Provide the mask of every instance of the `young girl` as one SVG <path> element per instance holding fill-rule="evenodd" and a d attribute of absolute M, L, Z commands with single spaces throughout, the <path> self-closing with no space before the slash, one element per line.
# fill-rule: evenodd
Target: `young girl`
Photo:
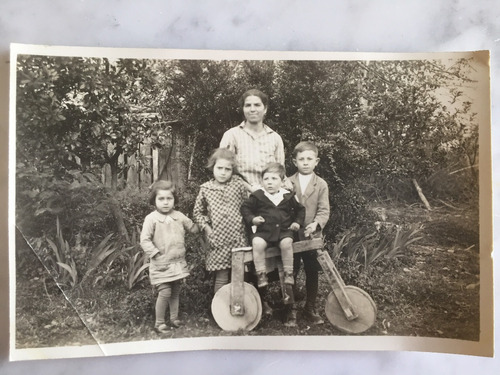
<path fill-rule="evenodd" d="M 220 148 L 215 150 L 209 159 L 207 167 L 213 171 L 214 178 L 201 185 L 199 193 L 196 199 L 193 214 L 194 220 L 205 233 L 211 248 L 206 257 L 206 270 L 215 272 L 214 293 L 229 282 L 231 263 L 231 248 L 247 246 L 247 241 L 244 224 L 239 208 L 248 195 L 242 179 L 236 174 L 236 161 L 235 154 L 227 149 Z"/>
<path fill-rule="evenodd" d="M 151 284 L 157 288 L 158 294 L 155 309 L 155 329 L 162 333 L 169 330 L 165 322 L 165 314 L 168 305 L 170 309 L 170 324 L 177 328 L 183 324 L 178 316 L 181 280 L 189 275 L 185 255 L 184 235 L 186 230 L 194 233 L 198 232 L 198 227 L 187 217 L 179 211 L 174 210 L 174 206 L 177 200 L 175 189 L 171 182 L 159 180 L 152 185 L 149 199 L 149 203 L 155 206 L 156 210 L 145 217 L 139 243 L 150 259 L 150 265 L 149 272 Z"/>

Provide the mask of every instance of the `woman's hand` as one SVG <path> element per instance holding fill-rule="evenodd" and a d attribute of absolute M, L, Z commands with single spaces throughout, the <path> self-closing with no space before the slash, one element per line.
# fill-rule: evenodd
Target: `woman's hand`
<path fill-rule="evenodd" d="M 300 229 L 300 225 L 298 223 L 294 222 L 289 226 L 288 230 L 289 229 L 293 231 L 298 231 Z"/>
<path fill-rule="evenodd" d="M 265 219 L 261 216 L 257 216 L 252 219 L 252 224 L 258 226 L 265 222 Z"/>

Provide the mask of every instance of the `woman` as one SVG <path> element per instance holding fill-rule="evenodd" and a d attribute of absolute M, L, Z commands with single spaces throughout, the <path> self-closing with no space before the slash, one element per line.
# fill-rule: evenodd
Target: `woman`
<path fill-rule="evenodd" d="M 254 192 L 260 185 L 261 173 L 266 165 L 271 162 L 277 162 L 283 165 L 285 160 L 283 142 L 281 136 L 262 122 L 267 111 L 268 103 L 268 96 L 259 90 L 252 89 L 245 92 L 240 99 L 239 103 L 245 117 L 245 121 L 225 132 L 220 143 L 220 148 L 228 148 L 236 154 L 239 172 L 249 184 L 249 189 Z"/>
<path fill-rule="evenodd" d="M 245 121 L 225 132 L 220 143 L 220 148 L 228 148 L 236 154 L 237 167 L 240 175 L 245 179 L 248 184 L 246 188 L 252 192 L 258 190 L 261 185 L 261 178 L 262 172 L 268 163 L 272 162 L 276 162 L 284 165 L 285 158 L 283 141 L 280 135 L 263 123 L 264 118 L 268 107 L 268 96 L 259 90 L 255 89 L 250 89 L 243 94 L 240 99 L 239 104 L 245 118 Z M 259 288 L 258 290 L 263 302 L 263 311 L 264 315 L 272 315 L 272 310 L 267 301 L 268 297 L 267 289 Z M 266 269 L 270 271 L 276 268 L 275 258 L 268 258 L 266 261 Z"/>

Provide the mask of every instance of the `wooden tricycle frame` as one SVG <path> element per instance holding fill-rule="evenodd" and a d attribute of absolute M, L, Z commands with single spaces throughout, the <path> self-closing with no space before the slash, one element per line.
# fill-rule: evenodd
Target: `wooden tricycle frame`
<path fill-rule="evenodd" d="M 316 251 L 318 261 L 332 290 L 326 301 L 325 312 L 330 323 L 342 331 L 349 333 L 360 333 L 365 331 L 374 324 L 376 316 L 376 305 L 368 294 L 359 288 L 345 285 L 339 273 L 327 251 L 323 250 L 324 244 L 322 238 L 315 238 L 305 241 L 293 242 L 293 248 L 294 254 L 306 251 Z M 230 331 L 243 330 L 252 330 L 259 323 L 262 312 L 262 306 L 258 292 L 254 287 L 244 281 L 244 271 L 245 263 L 253 261 L 251 247 L 233 248 L 232 258 L 231 283 L 220 289 L 216 294 L 212 302 L 212 312 L 215 320 L 222 329 Z M 266 249 L 266 258 L 280 256 L 279 248 L 274 247 Z M 291 286 L 286 286 L 281 282 L 283 295 L 293 295 L 290 291 Z M 282 282 L 282 271 L 279 276 Z M 284 303 L 292 303 L 293 299 Z"/>

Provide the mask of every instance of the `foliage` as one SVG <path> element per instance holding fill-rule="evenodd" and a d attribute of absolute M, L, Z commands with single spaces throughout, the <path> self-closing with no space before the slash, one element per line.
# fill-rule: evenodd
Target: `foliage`
<path fill-rule="evenodd" d="M 406 228 L 399 225 L 384 225 L 384 223 L 377 223 L 380 225 L 376 228 L 364 227 L 351 229 L 339 236 L 338 241 L 333 245 L 332 254 L 334 258 L 344 256 L 351 260 L 357 261 L 363 264 L 366 268 L 380 258 L 389 259 L 402 256 L 409 246 L 423 238 L 419 235 L 422 231 L 422 226 L 410 225 Z"/>
<path fill-rule="evenodd" d="M 113 253 L 117 252 L 118 248 L 116 244 L 112 243 L 108 243 L 108 242 L 114 234 L 112 232 L 101 241 L 93 251 L 91 255 L 87 265 L 87 269 L 82 279 L 82 284 L 96 268 L 113 254 Z"/>
<path fill-rule="evenodd" d="M 130 256 L 127 271 L 127 286 L 130 291 L 136 284 L 145 279 L 148 275 L 144 272 L 149 266 L 148 259 L 146 254 L 142 252 L 136 252 L 135 254 Z"/>
<path fill-rule="evenodd" d="M 114 222 L 110 207 L 110 197 L 108 191 L 97 179 L 93 174 L 74 170 L 68 171 L 63 177 L 59 178 L 48 172 L 41 172 L 32 166 L 19 163 L 17 167 L 16 193 L 16 219 L 19 226 L 27 236 L 38 237 L 44 235 L 55 235 L 54 228 L 51 224 L 57 215 L 68 238 L 73 238 L 77 233 L 92 234 L 94 238 L 107 235 L 106 229 L 114 227 Z"/>
<path fill-rule="evenodd" d="M 160 141 L 165 139 L 167 129 L 153 116 L 148 115 L 156 100 L 157 78 L 151 67 L 154 61 L 119 59 L 115 61 L 107 58 L 83 58 L 38 56 L 19 56 L 18 62 L 17 101 L 17 138 L 22 139 L 17 148 L 17 162 L 31 162 L 40 172 L 49 169 L 57 175 L 65 170 L 79 168 L 84 170 L 109 164 L 112 172 L 112 184 L 116 187 L 118 171 L 118 159 L 121 154 L 135 155 L 141 143 L 154 136 Z"/>
<path fill-rule="evenodd" d="M 128 230 L 133 236 L 137 227 L 142 227 L 145 217 L 155 208 L 148 203 L 149 192 L 145 189 L 128 187 L 115 193 L 115 197 L 123 214 L 125 224 Z M 131 241 L 132 245 L 135 242 Z"/>
<path fill-rule="evenodd" d="M 59 219 L 57 219 L 56 224 L 57 228 L 56 233 L 56 240 L 55 242 L 48 238 L 46 239 L 52 251 L 52 254 L 47 254 L 47 261 L 46 263 L 55 276 L 56 283 L 61 286 L 74 288 L 78 282 L 78 273 L 75 262 L 72 257 L 70 247 L 68 243 L 64 238 L 59 223 Z"/>
<path fill-rule="evenodd" d="M 360 262 L 351 267 L 354 274 L 359 264 L 370 265 L 402 255 L 408 246 L 419 239 L 421 228 L 401 225 L 378 230 L 366 224 L 376 220 L 369 208 L 370 202 L 395 199 L 410 203 L 418 200 L 410 179 L 417 179 L 428 197 L 441 200 L 477 199 L 478 124 L 474 108 L 464 93 L 464 86 L 474 88 L 475 83 L 467 76 L 472 63 L 464 59 L 445 61 L 262 61 L 154 60 L 19 56 L 17 70 L 16 222 L 26 236 L 47 239 L 46 257 L 63 285 L 70 287 L 78 284 L 78 274 L 97 287 L 119 286 L 131 291 L 145 285 L 147 260 L 137 241 L 137 229 L 151 210 L 145 190 L 117 182 L 121 177 L 125 182 L 130 160 L 136 160 L 140 169 L 152 168 L 151 155 L 139 155 L 139 146 L 148 144 L 162 152 L 166 163 L 173 160 L 168 147 L 178 139 L 186 140 L 175 161 L 182 165 L 179 183 L 183 183 L 181 198 L 175 207 L 189 216 L 200 185 L 212 176 L 205 166 L 211 150 L 217 147 L 224 131 L 242 121 L 237 99 L 249 87 L 259 88 L 271 97 L 265 122 L 282 136 L 286 150 L 288 175 L 295 170 L 290 155 L 299 140 L 311 140 L 318 144 L 320 161 L 316 171 L 329 184 L 332 215 L 325 233 L 328 241 L 338 240 L 333 246 L 334 256 Z M 182 296 L 195 311 L 205 311 L 211 296 L 211 279 L 204 269 L 204 256 L 195 239 L 188 236 L 188 258 L 192 274 Z M 103 166 L 110 166 L 113 184 L 111 190 L 101 183 Z M 57 216 L 57 229 L 52 225 Z"/>
<path fill-rule="evenodd" d="M 148 156 L 139 157 L 138 147 L 146 142 L 161 149 L 166 147 L 167 138 L 181 136 L 188 140 L 184 152 L 176 162 L 184 165 L 184 176 L 177 176 L 186 188 L 188 180 L 197 186 L 211 176 L 204 168 L 208 154 L 218 145 L 222 132 L 242 119 L 237 105 L 238 97 L 249 87 L 257 87 L 268 93 L 271 98 L 266 120 L 283 138 L 288 156 L 298 140 L 309 139 L 319 144 L 321 161 L 317 171 L 330 184 L 332 205 L 335 209 L 334 232 L 353 225 L 364 215 L 364 198 L 384 188 L 388 194 L 398 194 L 400 186 L 406 186 L 409 179 L 425 180 L 432 174 L 460 160 L 468 176 L 459 186 L 477 185 L 477 120 L 471 103 L 464 93 L 464 87 L 475 85 L 468 75 L 471 69 L 469 61 L 462 59 L 446 61 L 412 60 L 400 61 L 250 61 L 101 59 L 36 56 L 20 56 L 18 61 L 17 134 L 18 138 L 17 157 L 20 174 L 25 173 L 29 166 L 41 176 L 46 172 L 54 177 L 52 184 L 73 180 L 67 176 L 74 171 L 100 173 L 103 164 L 111 165 L 114 188 L 118 187 L 116 179 L 125 174 L 132 156 L 141 168 L 150 168 Z M 53 208 L 43 204 L 34 211 L 41 214 Z M 411 188 L 403 199 L 416 200 Z M 21 188 L 20 194 L 35 194 L 33 189 Z M 289 157 L 286 164 L 290 174 L 294 169 Z M 123 163 L 118 163 L 118 155 L 124 155 Z M 128 227 L 138 224 L 135 217 Z M 40 189 L 39 194 L 51 194 Z"/>

